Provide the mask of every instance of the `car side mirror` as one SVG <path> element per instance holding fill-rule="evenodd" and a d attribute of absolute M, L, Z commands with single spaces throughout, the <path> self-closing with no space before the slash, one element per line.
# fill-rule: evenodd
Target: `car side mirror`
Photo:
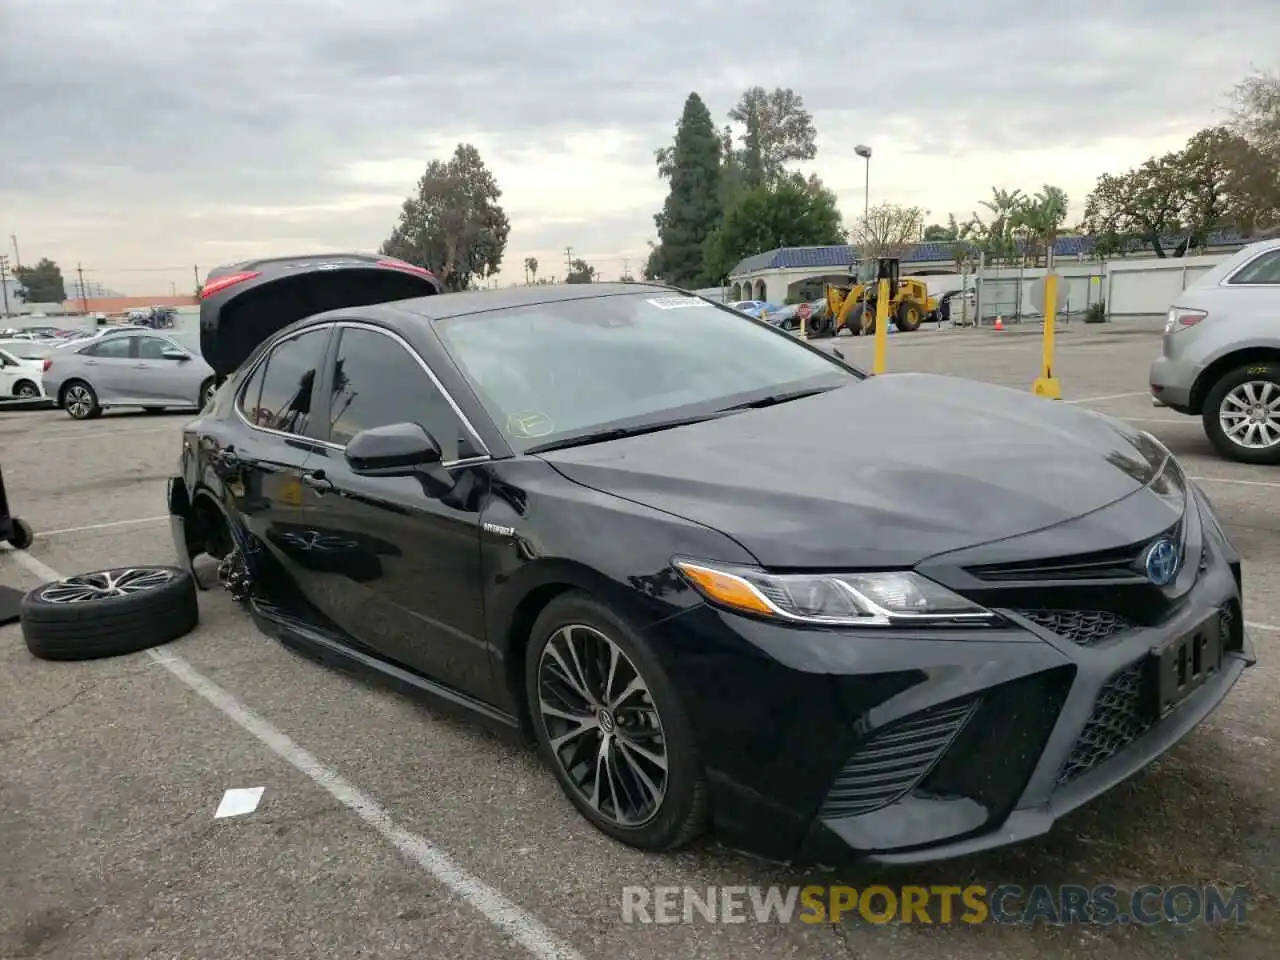
<path fill-rule="evenodd" d="M 161 355 L 163 359 L 185 362 L 189 360 L 190 356 L 184 352 L 176 349 L 169 348 L 164 350 Z"/>
<path fill-rule="evenodd" d="M 345 450 L 345 458 L 354 473 L 365 476 L 409 476 L 442 462 L 442 450 L 439 444 L 426 430 L 416 423 L 406 422 L 371 428 L 357 433 L 348 443 Z"/>

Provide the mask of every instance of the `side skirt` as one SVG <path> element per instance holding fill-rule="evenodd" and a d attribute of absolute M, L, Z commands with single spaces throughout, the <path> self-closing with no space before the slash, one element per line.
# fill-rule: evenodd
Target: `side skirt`
<path fill-rule="evenodd" d="M 300 654 L 328 665 L 358 673 L 417 699 L 424 700 L 450 714 L 481 724 L 504 739 L 523 744 L 529 742 L 516 718 L 489 705 L 383 659 L 365 650 L 335 627 L 319 625 L 301 617 L 272 601 L 256 595 L 248 599 L 247 606 L 258 628 Z"/>

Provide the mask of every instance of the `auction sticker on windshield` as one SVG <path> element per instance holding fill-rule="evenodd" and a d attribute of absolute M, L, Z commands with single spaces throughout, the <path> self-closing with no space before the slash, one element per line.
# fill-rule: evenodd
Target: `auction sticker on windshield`
<path fill-rule="evenodd" d="M 666 296 L 647 300 L 647 302 L 661 309 L 677 309 L 691 307 L 705 306 L 706 302 L 697 297 L 675 296 Z"/>

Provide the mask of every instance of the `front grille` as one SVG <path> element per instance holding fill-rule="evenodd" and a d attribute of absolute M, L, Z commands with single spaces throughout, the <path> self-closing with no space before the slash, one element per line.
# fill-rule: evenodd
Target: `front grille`
<path fill-rule="evenodd" d="M 820 815 L 827 818 L 861 815 L 891 804 L 912 789 L 930 770 L 972 716 L 979 703 L 978 698 L 969 697 L 925 710 L 874 731 L 842 767 L 824 802 Z"/>
<path fill-rule="evenodd" d="M 1106 610 L 1015 610 L 1012 611 L 1041 627 L 1081 647 L 1094 647 L 1102 644 L 1132 627 L 1128 621 L 1116 614 Z"/>
<path fill-rule="evenodd" d="M 1107 550 L 1054 558 L 1039 558 L 1032 560 L 979 565 L 968 568 L 968 572 L 980 580 L 996 583 L 1031 583 L 1039 581 L 1106 580 L 1132 579 L 1143 575 L 1141 561 L 1145 550 L 1158 536 L 1169 536 L 1181 543 L 1183 526 L 1179 523 L 1140 542 Z"/>
<path fill-rule="evenodd" d="M 1149 731 L 1155 722 L 1144 698 L 1144 661 L 1140 660 L 1115 673 L 1104 685 L 1097 698 L 1091 714 L 1069 756 L 1060 769 L 1056 782 L 1061 787 L 1116 755 Z"/>

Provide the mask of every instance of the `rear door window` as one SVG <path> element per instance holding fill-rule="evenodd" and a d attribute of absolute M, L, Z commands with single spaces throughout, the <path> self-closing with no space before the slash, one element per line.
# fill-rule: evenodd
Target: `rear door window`
<path fill-rule="evenodd" d="M 138 338 L 132 337 L 116 337 L 99 342 L 80 352 L 93 356 L 101 358 L 124 359 L 129 357 L 131 343 Z"/>
<path fill-rule="evenodd" d="M 359 432 L 375 427 L 408 422 L 417 423 L 435 438 L 442 450 L 442 461 L 449 462 L 484 454 L 474 443 L 448 399 L 424 368 L 423 363 L 395 338 L 368 328 L 344 327 L 339 330 L 339 339 L 332 370 L 328 441 L 344 446 Z"/>
<path fill-rule="evenodd" d="M 282 341 L 273 347 L 266 361 L 257 408 L 250 420 L 261 427 L 298 435 L 305 435 L 311 422 L 312 405 L 318 372 L 322 365 L 331 329 L 326 327 L 307 331 Z"/>

